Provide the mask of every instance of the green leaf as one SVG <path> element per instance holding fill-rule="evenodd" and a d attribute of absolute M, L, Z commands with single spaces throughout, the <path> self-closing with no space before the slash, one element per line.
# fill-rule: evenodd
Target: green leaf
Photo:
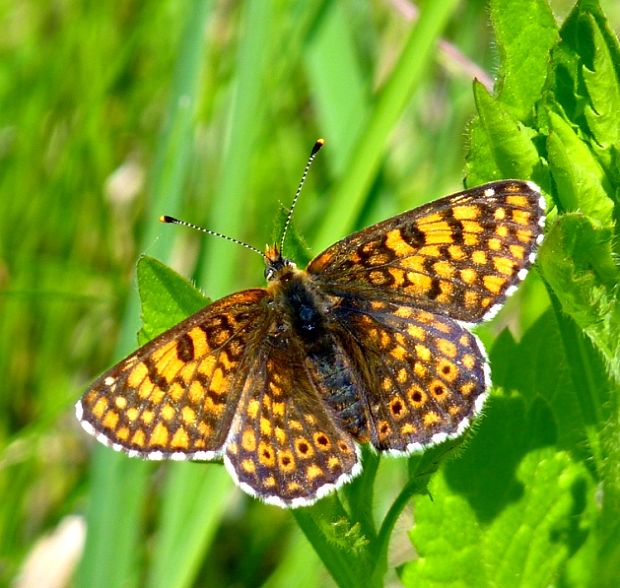
<path fill-rule="evenodd" d="M 478 115 L 472 123 L 470 148 L 467 159 L 467 185 L 472 186 L 491 180 L 509 177 L 518 178 L 533 178 L 544 187 L 548 184 L 545 168 L 540 159 L 534 143 L 538 133 L 528 125 L 535 104 L 540 98 L 540 93 L 546 79 L 548 55 L 558 39 L 557 27 L 548 5 L 542 0 L 529 0 L 517 3 L 506 0 L 492 0 L 491 5 L 491 15 L 496 34 L 501 61 L 496 96 L 491 96 L 480 83 L 474 82 L 474 93 Z"/>
<path fill-rule="evenodd" d="M 592 220 L 603 226 L 610 226 L 612 222 L 613 202 L 609 197 L 604 187 L 607 183 L 604 171 L 586 143 L 581 140 L 568 122 L 554 112 L 549 112 L 550 132 L 547 142 L 549 168 L 557 187 L 558 203 L 565 211 L 580 210 L 590 216 Z"/>
<path fill-rule="evenodd" d="M 583 532 L 576 534 L 569 522 L 572 516 L 582 515 L 586 488 L 591 492 L 592 486 L 585 467 L 572 462 L 568 453 L 548 448 L 532 451 L 522 458 L 515 471 L 515 477 L 503 486 L 491 484 L 487 497 L 494 492 L 512 496 L 513 500 L 490 522 L 481 520 L 466 497 L 454 492 L 444 476 L 436 477 L 430 487 L 432 499 L 417 500 L 416 514 L 429 518 L 412 532 L 412 538 L 421 558 L 407 565 L 403 575 L 404 585 L 507 586 L 540 586 L 552 584 L 573 550 L 571 543 L 578 545 L 584 540 Z M 527 421 L 517 421 L 529 431 Z"/>
<path fill-rule="evenodd" d="M 561 41 L 553 51 L 548 80 L 541 104 L 540 113 L 541 132 L 546 135 L 546 155 L 554 182 L 554 198 L 561 212 L 579 211 L 580 215 L 564 215 L 548 232 L 547 242 L 541 250 L 540 267 L 564 311 L 570 314 L 602 353 L 608 368 L 616 379 L 620 378 L 617 338 L 614 334 L 620 326 L 620 314 L 618 310 L 618 285 L 620 275 L 615 258 L 619 250 L 617 239 L 618 168 L 617 163 L 620 150 L 618 116 L 618 69 L 611 57 L 619 55 L 617 39 L 610 35 L 604 17 L 596 3 L 587 1 L 578 3 L 561 28 Z"/>
<path fill-rule="evenodd" d="M 596 561 L 593 566 L 580 569 L 576 562 L 570 568 L 570 573 L 585 576 L 589 572 L 599 586 L 615 586 L 618 582 L 618 563 L 620 556 L 620 520 L 617 515 L 620 511 L 620 446 L 618 442 L 620 435 L 620 386 L 612 373 L 608 378 L 605 368 L 603 355 L 599 353 L 569 315 L 559 312 L 556 315 L 562 338 L 562 344 L 566 352 L 568 367 L 572 375 L 574 389 L 583 414 L 591 458 L 586 462 L 589 467 L 594 467 L 599 481 L 597 492 L 597 511 L 592 518 L 596 531 L 594 539 L 593 557 Z M 578 444 L 572 451 L 585 451 L 584 444 Z M 591 585 L 587 580 L 579 584 L 569 583 L 569 585 Z M 562 402 L 564 394 L 557 399 Z"/>
<path fill-rule="evenodd" d="M 139 292 L 142 305 L 142 318 L 143 326 L 139 335 L 141 345 L 163 332 L 210 303 L 209 299 L 193 286 L 190 282 L 156 259 L 146 256 L 141 256 L 138 261 L 137 268 L 137 279 Z"/>
<path fill-rule="evenodd" d="M 609 26 L 597 2 L 587 0 L 578 2 L 561 28 L 561 41 L 553 51 L 544 101 L 546 108 L 539 112 L 543 120 L 549 111 L 554 111 L 572 124 L 579 132 L 580 138 L 588 143 L 593 152 L 599 159 L 611 185 L 618 183 L 620 175 L 618 160 L 620 121 L 620 45 L 616 36 Z"/>
<path fill-rule="evenodd" d="M 473 186 L 490 180 L 504 178 L 530 178 L 541 174 L 541 166 L 539 156 L 533 142 L 535 132 L 516 119 L 501 101 L 492 97 L 480 83 L 474 82 L 474 93 L 478 115 L 472 126 L 470 150 L 467 165 L 467 184 Z"/>
<path fill-rule="evenodd" d="M 547 2 L 543 0 L 522 0 L 518 2 L 511 0 L 494 0 L 490 3 L 491 9 L 491 17 L 496 36 L 501 66 L 497 85 L 499 98 L 512 114 L 520 118 L 526 118 L 531 115 L 533 106 L 538 100 L 547 75 L 547 63 L 550 50 L 557 42 L 559 37 L 555 20 Z"/>
<path fill-rule="evenodd" d="M 507 336 L 492 349 L 492 365 L 506 366 L 504 370 L 492 374 L 502 389 L 494 389 L 477 430 L 459 457 L 445 464 L 429 486 L 430 498 L 415 498 L 416 524 L 410 536 L 420 557 L 405 566 L 402 579 L 406 585 L 503 586 L 523 585 L 540 586 L 556 583 L 563 573 L 570 558 L 580 558 L 581 566 L 590 564 L 591 550 L 584 547 L 591 538 L 596 486 L 587 465 L 588 455 L 573 453 L 577 441 L 584 439 L 586 425 L 576 396 L 582 391 L 573 388 L 557 327 L 548 313 L 537 322 L 519 345 Z"/>
<path fill-rule="evenodd" d="M 590 101 L 586 106 L 584 114 L 593 137 L 603 153 L 612 146 L 617 145 L 620 138 L 620 86 L 612 58 L 612 47 L 608 47 L 605 42 L 605 37 L 593 17 L 589 17 L 594 53 L 592 64 L 583 63 L 583 77 Z M 616 38 L 616 47 L 618 43 Z"/>
<path fill-rule="evenodd" d="M 563 311 L 569 314 L 591 339 L 603 355 L 612 374 L 620 381 L 620 342 L 617 334 L 620 328 L 620 306 L 618 298 L 618 285 L 620 281 L 620 273 L 614 261 L 611 246 L 613 233 L 608 229 L 596 229 L 588 218 L 578 213 L 560 217 L 548 233 L 545 244 L 540 253 L 540 263 L 547 281 L 558 299 Z"/>
<path fill-rule="evenodd" d="M 620 57 L 619 41 L 610 30 L 604 16 L 595 2 L 583 1 L 577 4 L 561 28 L 561 41 L 552 52 L 548 78 L 539 110 L 539 120 L 542 132 L 549 137 L 548 149 L 550 164 L 554 166 L 554 174 L 558 176 L 560 198 L 564 196 L 568 184 L 579 192 L 583 189 L 570 177 L 584 175 L 580 180 L 588 191 L 597 183 L 607 194 L 607 198 L 618 201 L 616 186 L 620 180 L 620 167 L 617 162 L 620 149 L 620 69 L 617 62 Z M 570 205 L 574 199 L 569 196 L 565 198 Z"/>
<path fill-rule="evenodd" d="M 542 586 L 552 584 L 574 549 L 584 540 L 584 532 L 579 532 L 577 516 L 584 515 L 585 492 L 593 489 L 585 466 L 572 462 L 568 453 L 546 448 L 532 451 L 522 458 L 515 471 L 515 477 L 503 486 L 492 482 L 485 496 L 492 497 L 495 491 L 513 498 L 491 522 L 482 521 L 466 496 L 455 493 L 444 476 L 436 477 L 430 487 L 432 499 L 428 498 L 416 501 L 416 515 L 424 519 L 424 524 L 418 524 L 412 532 L 412 539 L 421 558 L 405 566 L 402 579 L 405 586 L 522 586 Z M 518 422 L 529 433 L 543 423 L 535 423 L 533 427 L 518 414 Z M 588 508 L 593 511 L 593 499 L 589 500 Z M 575 521 L 572 529 L 570 522 L 573 516 Z"/>

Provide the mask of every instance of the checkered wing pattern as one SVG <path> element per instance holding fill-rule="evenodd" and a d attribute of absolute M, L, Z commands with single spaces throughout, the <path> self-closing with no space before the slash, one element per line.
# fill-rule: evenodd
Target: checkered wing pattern
<path fill-rule="evenodd" d="M 75 407 L 83 427 L 101 442 L 117 450 L 148 459 L 222 459 L 241 489 L 271 504 L 286 507 L 306 506 L 353 478 L 361 471 L 358 443 L 371 443 L 378 451 L 403 455 L 461 434 L 481 408 L 491 380 L 482 343 L 465 327 L 491 317 L 526 275 L 542 239 L 544 201 L 535 184 L 508 179 L 455 194 L 387 220 L 341 240 L 320 254 L 303 271 L 282 256 L 276 245 L 265 252 L 267 288 L 239 292 L 215 302 L 142 347 L 96 380 Z"/>
<path fill-rule="evenodd" d="M 284 506 L 299 506 L 308 504 L 332 491 L 362 471 L 357 447 L 350 435 L 340 425 L 338 418 L 322 401 L 321 390 L 314 385 L 308 372 L 306 352 L 296 340 L 280 341 L 274 339 L 261 347 L 247 378 L 232 435 L 226 449 L 225 464 L 242 489 L 268 503 Z"/>
<path fill-rule="evenodd" d="M 491 317 L 526 274 L 535 257 L 535 249 L 542 239 L 541 227 L 544 222 L 544 201 L 537 187 L 529 182 L 507 180 L 489 184 L 443 198 L 372 226 L 349 236 L 330 247 L 311 262 L 307 271 L 319 278 L 324 290 L 338 293 L 353 292 L 358 296 L 373 299 L 388 299 L 470 323 Z"/>
<path fill-rule="evenodd" d="M 342 353 L 352 355 L 359 366 L 357 372 L 363 375 L 364 419 L 369 440 L 377 450 L 395 454 L 412 452 L 461 434 L 481 408 L 490 382 L 485 353 L 477 337 L 452 319 L 422 310 L 381 301 L 365 301 L 348 298 L 335 307 L 333 320 L 338 321 Z"/>
<path fill-rule="evenodd" d="M 221 453 L 237 408 L 243 383 L 244 367 L 254 351 L 248 341 L 255 340 L 254 334 L 264 328 L 267 316 L 261 303 L 266 294 L 265 290 L 256 289 L 237 293 L 212 304 L 151 341 L 98 378 L 77 405 L 77 415 L 85 429 L 104 444 L 132 455 L 150 459 L 212 459 Z"/>

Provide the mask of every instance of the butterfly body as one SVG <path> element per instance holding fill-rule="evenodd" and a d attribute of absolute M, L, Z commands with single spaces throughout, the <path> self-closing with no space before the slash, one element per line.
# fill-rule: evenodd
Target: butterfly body
<path fill-rule="evenodd" d="M 326 294 L 308 272 L 290 266 L 280 275 L 276 274 L 274 281 L 267 290 L 272 294 L 274 334 L 271 344 L 278 347 L 295 363 L 297 372 L 306 373 L 315 393 L 314 403 L 323 402 L 331 418 L 358 442 L 367 442 L 369 438 L 366 408 L 363 401 L 367 384 L 360 369 L 361 360 L 357 343 L 353 340 L 347 340 L 343 324 L 346 320 L 344 298 Z M 344 347 L 348 349 L 347 353 L 342 352 Z"/>
<path fill-rule="evenodd" d="M 267 287 L 235 293 L 211 304 L 142 347 L 96 380 L 77 406 L 77 415 L 85 429 L 103 443 L 130 455 L 150 459 L 222 459 L 241 489 L 267 502 L 290 507 L 309 505 L 361 472 L 359 443 L 369 443 L 380 453 L 404 455 L 461 434 L 481 409 L 491 383 L 484 347 L 467 327 L 492 316 L 525 276 L 542 238 L 544 201 L 536 185 L 507 179 L 449 196 L 379 223 L 335 243 L 300 270 L 274 246 L 265 251 Z"/>

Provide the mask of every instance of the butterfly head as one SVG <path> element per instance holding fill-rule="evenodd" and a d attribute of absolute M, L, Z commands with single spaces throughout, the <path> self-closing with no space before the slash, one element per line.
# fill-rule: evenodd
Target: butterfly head
<path fill-rule="evenodd" d="M 264 255 L 266 265 L 264 274 L 267 281 L 272 281 L 275 279 L 282 279 L 284 275 L 297 267 L 292 261 L 282 256 L 281 252 L 277 245 L 267 246 Z"/>

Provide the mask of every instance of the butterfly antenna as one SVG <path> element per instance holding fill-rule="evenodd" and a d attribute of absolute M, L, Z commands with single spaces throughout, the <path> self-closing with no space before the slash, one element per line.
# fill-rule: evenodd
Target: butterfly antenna
<path fill-rule="evenodd" d="M 306 164 L 298 187 L 289 210 L 284 226 L 280 244 L 280 252 L 282 252 L 288 229 L 292 218 L 293 212 L 299 198 L 310 168 L 316 156 L 316 155 L 325 143 L 325 139 L 319 138 L 315 143 Z"/>
<path fill-rule="evenodd" d="M 265 254 L 255 247 L 235 238 L 226 235 L 213 230 L 202 227 L 186 221 L 180 220 L 170 216 L 162 215 L 159 220 L 163 223 L 181 225 L 201 232 L 213 236 L 232 242 L 257 253 L 264 259 L 266 259 Z"/>

